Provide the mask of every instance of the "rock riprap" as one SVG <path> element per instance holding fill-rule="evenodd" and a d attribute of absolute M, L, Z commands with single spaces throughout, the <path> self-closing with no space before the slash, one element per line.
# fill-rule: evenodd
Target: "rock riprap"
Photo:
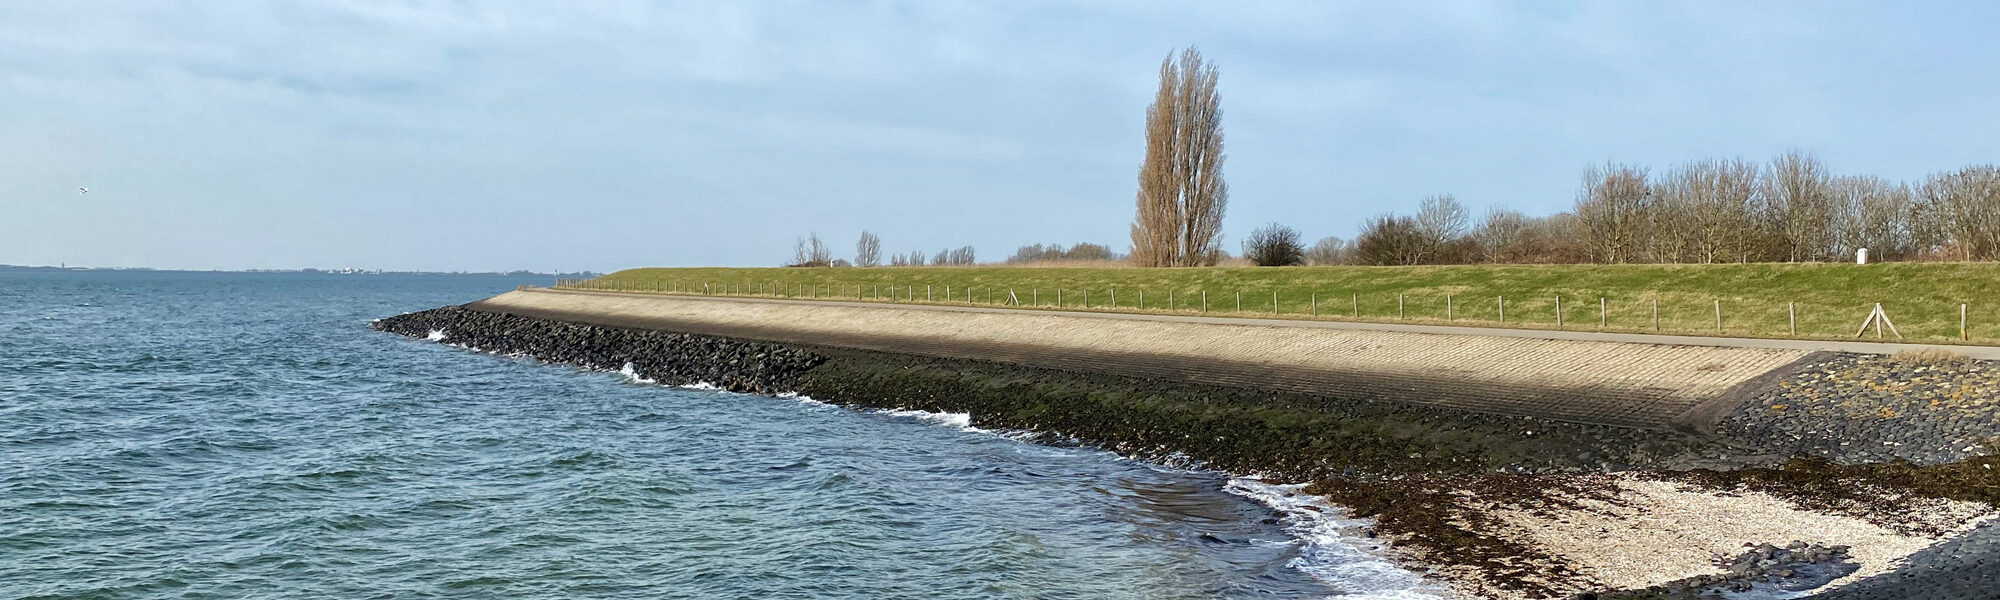
<path fill-rule="evenodd" d="M 1990 361 L 1919 359 L 1891 356 L 1840 355 L 1798 371 L 1741 407 L 1720 425 L 1723 433 L 1769 448 L 1774 453 L 1822 456 L 1847 464 L 1905 460 L 1919 464 L 1945 464 L 2000 451 L 2000 366 Z"/>

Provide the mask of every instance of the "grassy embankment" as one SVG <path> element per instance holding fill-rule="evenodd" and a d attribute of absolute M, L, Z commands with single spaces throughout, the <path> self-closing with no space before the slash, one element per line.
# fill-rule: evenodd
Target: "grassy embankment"
<path fill-rule="evenodd" d="M 1556 298 L 1561 297 L 1563 329 L 1654 332 L 1653 305 L 1658 304 L 1658 330 L 1664 333 L 1718 335 L 1714 303 L 1720 302 L 1723 336 L 1791 337 L 1787 302 L 1796 303 L 1797 337 L 1850 339 L 1878 301 L 1908 341 L 1957 342 L 1961 302 L 1967 304 L 1971 343 L 2000 343 L 2000 263 L 1896 263 L 1861 266 L 1846 264 L 1650 265 L 1497 265 L 1390 267 L 1203 268 L 1157 269 L 1125 268 L 947 267 L 897 268 L 652 268 L 624 270 L 586 283 L 608 289 L 704 293 L 804 297 L 875 301 L 973 305 L 1006 304 L 1010 289 L 1023 304 L 1051 308 L 1074 310 L 1167 313 L 1170 293 L 1174 314 L 1199 314 L 1204 291 L 1210 316 L 1312 318 L 1315 297 L 1319 319 L 1444 324 L 1449 296 L 1451 325 L 1500 326 L 1503 295 L 1506 327 L 1557 328 Z M 1600 326 L 1600 297 L 1607 308 Z"/>

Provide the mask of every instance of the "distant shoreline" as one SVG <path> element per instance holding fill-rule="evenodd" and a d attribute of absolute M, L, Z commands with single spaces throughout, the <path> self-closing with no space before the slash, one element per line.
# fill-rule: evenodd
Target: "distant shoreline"
<path fill-rule="evenodd" d="M 591 272 L 546 273 L 525 271 L 498 272 L 402 271 L 355 269 L 322 269 L 312 268 L 290 269 L 244 269 L 236 270 L 214 269 L 209 270 L 191 269 L 169 269 L 146 267 L 94 267 L 0 264 L 0 272 L 136 272 L 169 273 L 252 274 L 352 275 L 500 276 L 511 277 L 573 278 L 595 277 L 602 274 Z"/>

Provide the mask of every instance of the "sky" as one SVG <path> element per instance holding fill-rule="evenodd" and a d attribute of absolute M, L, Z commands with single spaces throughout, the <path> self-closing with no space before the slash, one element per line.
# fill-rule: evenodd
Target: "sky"
<path fill-rule="evenodd" d="M 973 245 L 982 260 L 1000 260 L 1022 244 L 1092 242 L 1127 248 L 1144 124 L 1162 58 L 1195 45 L 1219 68 L 1230 197 L 1223 245 L 1232 250 L 1251 229 L 1276 220 L 1311 238 L 1351 235 L 1368 216 L 1412 209 L 1423 196 L 1448 192 L 1476 210 L 1501 205 L 1539 215 L 1568 209 L 1585 166 L 1612 160 L 1663 169 L 1705 156 L 1765 159 L 1792 147 L 1816 153 L 1836 171 L 1917 180 L 1932 172 L 2000 161 L 2000 4 L 1988 2 L 1179 2 L 1144 0 L 950 2 L 541 2 L 108 2 L 0 2 L 0 263 L 210 269 L 365 267 L 398 270 L 609 270 L 641 266 L 772 266 L 788 259 L 796 237 L 815 232 L 844 255 L 864 228 L 880 235 L 885 254 Z"/>

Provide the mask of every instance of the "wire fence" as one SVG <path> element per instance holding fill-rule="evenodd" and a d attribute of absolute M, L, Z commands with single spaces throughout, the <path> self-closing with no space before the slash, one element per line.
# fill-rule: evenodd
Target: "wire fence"
<path fill-rule="evenodd" d="M 983 285 L 671 280 L 647 282 L 592 279 L 557 279 L 555 288 L 564 289 L 710 296 L 1001 307 L 1054 310 L 1438 324 L 1518 328 L 1775 338 L 1985 342 L 2000 341 L 2000 318 L 1982 318 L 1976 323 L 1970 302 L 1881 302 L 1858 306 L 1829 306 L 1757 300 L 1708 298 L 1676 293 L 1647 293 L 1639 297 L 1538 297 L 1436 293 L 1368 293 L 1305 289 L 1244 290 L 1129 288 L 1018 288 Z"/>

